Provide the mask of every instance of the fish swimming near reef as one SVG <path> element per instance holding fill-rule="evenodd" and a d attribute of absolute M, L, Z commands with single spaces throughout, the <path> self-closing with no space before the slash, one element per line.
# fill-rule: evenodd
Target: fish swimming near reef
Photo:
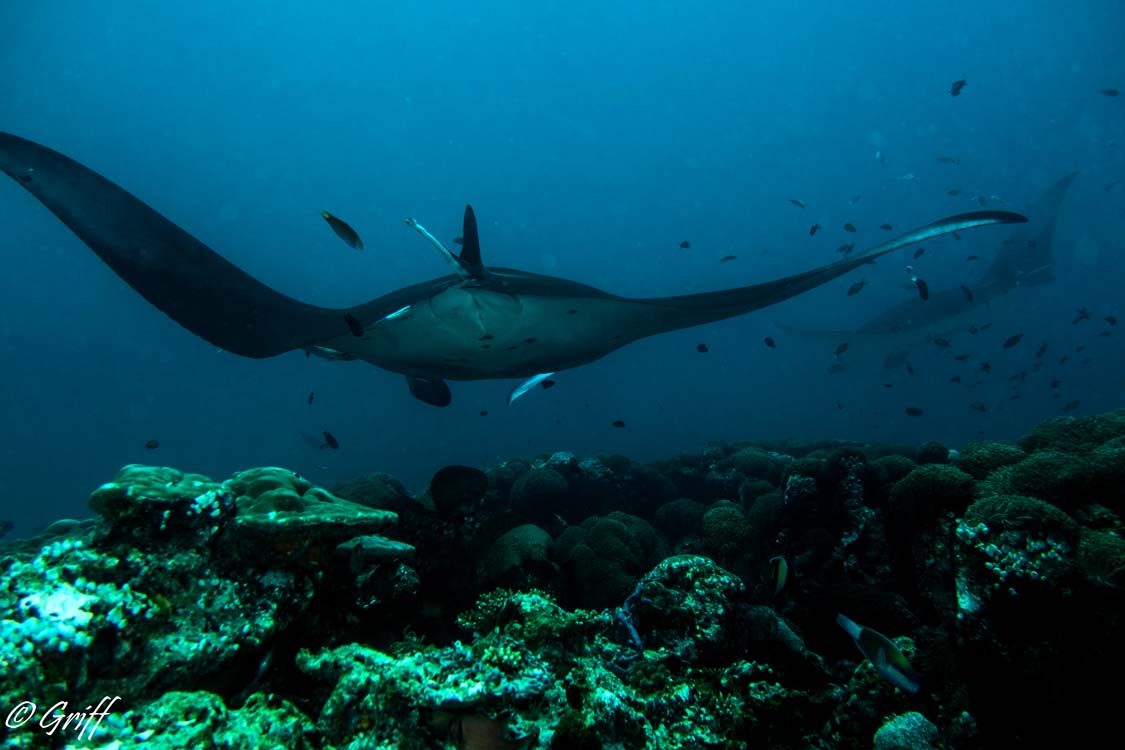
<path fill-rule="evenodd" d="M 860 651 L 872 664 L 879 675 L 898 687 L 910 693 L 917 693 L 921 687 L 921 676 L 912 669 L 907 659 L 889 638 L 874 630 L 857 624 L 842 614 L 837 614 L 837 623 L 852 637 Z"/>
<path fill-rule="evenodd" d="M 329 360 L 361 360 L 404 376 L 411 394 L 428 405 L 445 406 L 453 401 L 447 380 L 526 378 L 586 365 L 638 339 L 738 316 L 796 297 L 900 248 L 946 234 L 989 225 L 1026 222 L 1025 216 L 1005 211 L 975 211 L 938 220 L 844 259 L 776 280 L 729 289 L 667 297 L 624 298 L 575 281 L 483 264 L 475 212 L 465 206 L 461 252 L 455 255 L 415 220 L 405 222 L 439 251 L 454 273 L 403 288 L 354 307 L 332 309 L 304 303 L 262 284 L 115 183 L 58 152 L 15 135 L 0 133 L 0 168 L 48 208 L 134 290 L 189 331 L 227 352 L 253 358 L 266 358 L 301 349 Z"/>
<path fill-rule="evenodd" d="M 973 283 L 970 298 L 959 285 L 944 289 L 927 289 L 928 301 L 917 295 L 891 307 L 851 329 L 823 329 L 796 327 L 779 321 L 775 324 L 785 332 L 819 340 L 850 336 L 858 343 L 866 341 L 875 344 L 896 337 L 914 337 L 928 333 L 941 335 L 968 329 L 981 308 L 997 302 L 1018 289 L 1034 288 L 1053 282 L 1053 244 L 1058 215 L 1069 188 L 1076 176 L 1076 171 L 1058 180 L 1029 210 L 1030 222 L 1011 229 L 1011 242 L 1002 246 L 990 265 Z"/>

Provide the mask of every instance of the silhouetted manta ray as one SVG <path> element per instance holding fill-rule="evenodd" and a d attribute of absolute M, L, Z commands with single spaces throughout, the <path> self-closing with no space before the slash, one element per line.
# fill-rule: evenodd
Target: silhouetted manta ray
<path fill-rule="evenodd" d="M 410 286 L 357 306 L 335 310 L 306 304 L 278 292 L 257 281 L 116 184 L 62 154 L 17 136 L 0 133 L 0 168 L 45 205 L 131 287 L 182 326 L 220 348 L 246 357 L 265 358 L 300 348 L 333 359 L 359 359 L 406 376 L 412 395 L 429 404 L 443 407 L 452 401 L 446 380 L 525 378 L 588 364 L 633 341 L 657 334 L 741 315 L 799 295 L 894 250 L 947 233 L 985 225 L 1026 222 L 1022 215 L 1000 211 L 976 211 L 939 220 L 847 259 L 773 281 L 733 289 L 669 297 L 628 299 L 573 281 L 511 269 L 485 266 L 481 259 L 476 220 L 471 207 L 465 207 L 462 253 L 453 255 L 412 219 L 407 222 L 441 249 L 457 273 Z"/>
<path fill-rule="evenodd" d="M 1030 222 L 1013 230 L 995 259 L 979 280 L 971 285 L 971 299 L 959 288 L 935 290 L 931 287 L 928 300 L 924 301 L 912 292 L 907 300 L 889 308 L 852 329 L 837 330 L 800 328 L 778 322 L 778 327 L 787 332 L 822 338 L 838 338 L 842 336 L 882 336 L 915 332 L 954 323 L 964 315 L 985 306 L 1019 288 L 1047 284 L 1054 279 L 1053 250 L 1055 228 L 1061 205 L 1071 184 L 1078 173 L 1074 172 L 1058 180 L 1029 210 Z M 942 335 L 946 329 L 940 329 L 936 335 Z"/>

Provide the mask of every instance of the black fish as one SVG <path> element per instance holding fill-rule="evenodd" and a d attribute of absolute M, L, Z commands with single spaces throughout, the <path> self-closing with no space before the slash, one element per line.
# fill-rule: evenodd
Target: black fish
<path fill-rule="evenodd" d="M 307 398 L 307 404 L 311 406 L 313 402 L 315 397 L 315 393 L 311 390 Z"/>
<path fill-rule="evenodd" d="M 943 348 L 947 348 L 951 346 L 951 342 L 944 338 L 934 338 L 933 343 L 937 346 Z"/>
<path fill-rule="evenodd" d="M 959 164 L 959 159 L 954 157 L 946 156 L 938 156 L 936 158 L 938 162 L 946 164 Z"/>
<path fill-rule="evenodd" d="M 964 285 L 960 285 L 960 289 L 967 302 L 971 304 L 973 303 L 974 297 L 973 293 L 970 288 Z"/>
<path fill-rule="evenodd" d="M 448 516 L 454 513 L 469 511 L 483 498 L 488 488 L 487 474 L 479 469 L 460 465 L 451 465 L 438 470 L 431 479 L 429 487 L 430 497 L 439 515 Z"/>
<path fill-rule="evenodd" d="M 946 191 L 947 195 L 954 196 L 961 194 L 962 190 L 957 188 L 953 188 Z"/>
<path fill-rule="evenodd" d="M 679 248 L 682 249 L 690 249 L 691 247 L 691 243 L 687 240 L 685 240 L 680 243 Z"/>
<path fill-rule="evenodd" d="M 953 376 L 949 379 L 950 384 L 951 383 L 961 383 L 962 381 L 961 377 L 957 375 Z"/>
<path fill-rule="evenodd" d="M 321 215 L 337 236 L 352 248 L 362 250 L 364 246 L 359 236 L 353 228 L 345 222 L 326 211 L 321 211 Z"/>
<path fill-rule="evenodd" d="M 966 260 L 969 262 L 975 262 L 980 260 L 980 257 L 976 255 L 969 255 L 971 256 L 967 256 Z"/>
<path fill-rule="evenodd" d="M 1023 339 L 1023 334 L 1019 333 L 1011 336 L 1003 342 L 1003 349 L 1009 349 L 1017 345 Z"/>
<path fill-rule="evenodd" d="M 763 339 L 765 344 L 768 348 L 776 348 L 776 343 L 771 337 L 768 336 Z"/>
<path fill-rule="evenodd" d="M 455 245 L 463 246 L 464 241 L 462 236 L 456 236 L 452 241 Z"/>
<path fill-rule="evenodd" d="M 846 255 L 851 253 L 854 249 L 856 243 L 845 243 L 837 248 L 836 252 L 842 253 Z"/>
<path fill-rule="evenodd" d="M 488 410 L 480 410 L 479 416 L 483 417 L 488 416 Z"/>
<path fill-rule="evenodd" d="M 967 81 L 963 78 L 952 83 L 951 88 L 948 93 L 954 97 L 959 96 L 964 87 L 967 85 Z"/>
<path fill-rule="evenodd" d="M 352 335 L 358 338 L 362 338 L 364 334 L 364 330 L 363 326 L 350 312 L 344 315 L 345 321 Z"/>
<path fill-rule="evenodd" d="M 890 389 L 894 387 L 892 383 L 883 383 L 882 386 L 886 389 Z"/>
<path fill-rule="evenodd" d="M 155 439 L 150 439 L 144 444 L 145 450 L 154 450 L 160 447 L 160 441 Z"/>
<path fill-rule="evenodd" d="M 1114 316 L 1110 315 L 1105 317 L 1104 319 L 1109 325 L 1113 326 L 1117 326 L 1119 320 Z"/>
<path fill-rule="evenodd" d="M 836 401 L 836 405 L 838 409 L 838 410 L 843 411 L 844 407 L 840 401 Z"/>
<path fill-rule="evenodd" d="M 855 233 L 857 230 L 853 223 L 848 222 L 843 225 L 844 230 L 851 233 Z"/>
<path fill-rule="evenodd" d="M 1036 359 L 1043 357 L 1046 352 L 1047 352 L 1048 348 L 1048 344 L 1045 342 L 1043 342 L 1038 349 L 1035 355 Z"/>
<path fill-rule="evenodd" d="M 843 342 L 838 345 L 835 351 L 834 355 L 837 359 L 841 355 L 846 352 L 849 346 L 848 342 Z"/>
<path fill-rule="evenodd" d="M 809 230 L 809 236 L 814 236 L 820 228 L 819 224 L 814 223 Z"/>
<path fill-rule="evenodd" d="M 879 228 L 883 230 L 890 231 L 894 230 L 893 229 L 893 225 L 889 223 L 883 223 L 885 224 L 881 224 Z"/>
<path fill-rule="evenodd" d="M 953 232 L 952 235 L 954 240 L 959 241 L 961 241 L 961 236 L 959 232 Z"/>
<path fill-rule="evenodd" d="M 794 205 L 801 208 L 805 208 L 805 204 L 801 201 L 797 199 L 788 199 L 789 202 Z"/>
<path fill-rule="evenodd" d="M 917 259 L 923 256 L 925 252 L 925 247 L 919 247 L 914 251 L 913 256 L 914 259 Z"/>
<path fill-rule="evenodd" d="M 1061 380 L 1056 379 L 1056 380 L 1051 381 L 1050 386 L 1051 389 L 1058 389 L 1061 384 Z"/>
<path fill-rule="evenodd" d="M 321 449 L 329 448 L 333 450 L 339 450 L 340 445 L 337 439 L 327 430 L 323 430 L 322 432 L 325 442 L 321 445 Z"/>
<path fill-rule="evenodd" d="M 699 353 L 706 353 L 709 351 L 709 347 L 704 343 L 699 343 L 696 348 Z"/>
<path fill-rule="evenodd" d="M 905 413 L 910 416 L 920 416 L 924 414 L 924 411 L 920 408 L 911 406 L 905 408 Z"/>
<path fill-rule="evenodd" d="M 991 374 L 992 371 L 990 362 L 985 361 L 980 364 L 980 370 L 986 373 Z"/>
<path fill-rule="evenodd" d="M 1062 409 L 1065 412 L 1069 412 L 1074 410 L 1082 403 L 1078 400 L 1073 400 L 1064 405 Z"/>
<path fill-rule="evenodd" d="M 1100 93 L 1106 96 L 1111 97 L 1117 97 L 1119 94 L 1119 90 L 1114 88 L 1105 88 L 1100 91 Z"/>
<path fill-rule="evenodd" d="M 982 412 L 987 412 L 987 407 L 983 402 L 975 401 L 970 404 L 970 408 L 975 411 Z"/>
<path fill-rule="evenodd" d="M 915 278 L 914 281 L 916 287 L 922 300 L 925 301 L 929 299 L 929 294 L 928 285 L 922 278 Z"/>
<path fill-rule="evenodd" d="M 978 330 L 984 331 L 989 329 L 992 325 L 992 323 L 987 323 L 980 326 Z"/>
<path fill-rule="evenodd" d="M 1082 321 L 1090 319 L 1091 315 L 1090 311 L 1086 308 L 1080 308 L 1076 310 L 1076 316 L 1074 320 L 1072 320 L 1072 324 L 1076 324 Z"/>
<path fill-rule="evenodd" d="M 964 362 L 968 360 L 972 356 L 969 354 L 961 354 L 954 357 L 955 361 Z"/>
<path fill-rule="evenodd" d="M 906 369 L 910 375 L 914 375 L 915 374 L 915 370 L 911 365 L 907 364 Z"/>
<path fill-rule="evenodd" d="M 728 255 L 721 258 L 719 262 L 724 263 L 737 259 L 737 255 Z"/>
<path fill-rule="evenodd" d="M 627 425 L 624 421 L 619 419 L 613 422 L 612 425 L 613 426 L 617 428 L 623 428 Z"/>
<path fill-rule="evenodd" d="M 544 390 L 552 388 L 556 385 L 557 381 L 550 379 L 546 379 L 542 381 L 541 385 Z"/>
<path fill-rule="evenodd" d="M 976 335 L 979 331 L 980 329 L 975 325 L 971 325 L 968 330 L 971 335 Z"/>
<path fill-rule="evenodd" d="M 852 296 L 859 293 L 863 289 L 866 284 L 865 279 L 860 281 L 852 284 L 849 288 L 847 292 L 847 296 Z"/>

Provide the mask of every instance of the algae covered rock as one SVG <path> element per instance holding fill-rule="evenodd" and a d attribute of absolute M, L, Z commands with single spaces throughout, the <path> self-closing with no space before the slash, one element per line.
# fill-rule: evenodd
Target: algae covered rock
<path fill-rule="evenodd" d="M 564 508 L 569 494 L 569 485 L 565 477 L 556 470 L 548 468 L 533 468 L 518 478 L 510 488 L 509 503 L 512 510 L 522 514 L 531 520 L 541 522 L 549 519 Z"/>
<path fill-rule="evenodd" d="M 375 473 L 355 478 L 331 488 L 331 492 L 338 497 L 364 505 L 371 508 L 384 508 L 399 498 L 407 495 L 406 489 L 400 481 L 393 476 L 383 473 Z"/>
<path fill-rule="evenodd" d="M 1051 450 L 1043 450 L 1031 454 L 1020 461 L 992 472 L 981 484 L 981 495 L 995 494 L 1002 495 L 1022 495 L 1036 497 L 1064 508 L 1073 507 L 1086 499 L 1086 487 L 1090 479 L 1090 465 L 1083 456 Z"/>
<path fill-rule="evenodd" d="M 917 466 L 916 462 L 905 456 L 897 454 L 889 454 L 873 460 L 871 464 L 876 470 L 881 472 L 888 482 L 895 483 L 910 473 Z"/>
<path fill-rule="evenodd" d="M 588 607 L 605 607 L 618 605 L 635 586 L 635 582 L 645 571 L 664 557 L 666 544 L 655 529 L 643 519 L 616 511 L 607 515 L 588 518 L 580 525 L 567 528 L 558 538 L 555 545 L 556 558 L 569 573 L 579 604 Z"/>
<path fill-rule="evenodd" d="M 970 475 L 951 465 L 931 463 L 919 466 L 893 485 L 890 495 L 892 515 L 913 525 L 936 517 L 947 510 L 960 514 L 966 509 L 974 497 L 974 480 Z"/>
<path fill-rule="evenodd" d="M 923 444 L 919 447 L 916 456 L 916 462 L 921 465 L 930 464 L 946 464 L 950 462 L 950 451 L 946 446 L 938 442 L 931 441 Z"/>
<path fill-rule="evenodd" d="M 506 532 L 491 544 L 481 564 L 485 580 L 489 585 L 515 587 L 528 581 L 550 580 L 558 569 L 549 558 L 553 538 L 545 531 L 534 524 L 524 524 Z"/>
<path fill-rule="evenodd" d="M 755 535 L 754 528 L 738 506 L 727 501 L 718 501 L 704 515 L 702 521 L 702 533 L 706 552 L 717 560 L 720 564 L 732 562 L 740 555 L 749 550 Z"/>
<path fill-rule="evenodd" d="M 763 480 L 775 485 L 779 482 L 785 465 L 779 456 L 755 447 L 747 447 L 736 452 L 723 462 L 723 466 L 732 468 L 744 477 Z"/>
<path fill-rule="evenodd" d="M 659 507 L 655 513 L 654 522 L 657 528 L 671 540 L 675 542 L 686 536 L 698 534 L 701 530 L 703 517 L 708 509 L 704 504 L 695 500 L 686 498 L 680 498 Z"/>
<path fill-rule="evenodd" d="M 106 518 L 119 533 L 127 533 L 138 543 L 175 536 L 185 529 L 213 531 L 234 511 L 231 498 L 219 485 L 203 475 L 184 473 L 172 468 L 133 464 L 123 467 L 112 480 L 96 489 L 89 498 L 89 508 Z"/>
<path fill-rule="evenodd" d="M 1035 427 L 1031 433 L 1019 440 L 1020 447 L 1029 452 L 1048 450 L 1059 451 L 1067 453 L 1082 453 L 1087 452 L 1112 439 L 1125 436 L 1125 409 L 1101 415 L 1076 417 L 1070 416 L 1057 417 L 1042 423 Z"/>

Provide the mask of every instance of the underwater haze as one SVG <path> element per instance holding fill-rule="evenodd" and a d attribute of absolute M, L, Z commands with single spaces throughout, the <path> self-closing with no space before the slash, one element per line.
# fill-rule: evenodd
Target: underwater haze
<path fill-rule="evenodd" d="M 250 466 L 285 466 L 326 487 L 375 470 L 394 474 L 414 491 L 448 463 L 489 467 L 514 454 L 616 452 L 643 459 L 701 450 L 711 441 L 786 437 L 959 445 L 978 438 L 1013 439 L 1052 415 L 1096 413 L 1121 406 L 1121 314 L 1125 100 L 1104 92 L 1125 87 L 1125 6 L 1118 2 L 685 3 L 83 2 L 5 3 L 0 10 L 0 129 L 56 149 L 114 180 L 269 286 L 309 303 L 342 308 L 449 272 L 441 257 L 402 222 L 413 216 L 447 244 L 460 233 L 465 203 L 476 209 L 484 263 L 563 277 L 628 296 L 678 295 L 765 281 L 838 260 L 837 247 L 854 241 L 857 252 L 917 225 L 981 207 L 1025 213 L 1059 178 L 1079 170 L 1059 213 L 1048 284 L 1027 285 L 973 314 L 976 331 L 885 340 L 849 334 L 883 311 L 918 296 L 915 277 L 938 289 L 972 288 L 1012 230 L 988 226 L 898 252 L 811 292 L 747 316 L 645 339 L 592 364 L 556 374 L 557 386 L 504 403 L 513 381 L 451 382 L 453 405 L 439 410 L 411 398 L 400 376 L 359 362 L 331 363 L 297 352 L 259 361 L 228 354 L 189 333 L 138 296 L 16 182 L 0 182 L 1 516 L 26 534 L 60 517 L 86 517 L 85 497 L 125 463 L 159 464 L 221 477 Z M 342 244 L 318 214 L 324 209 L 346 220 L 364 239 L 363 251 Z M 339 450 L 322 448 L 325 429 L 339 441 Z M 887 355 L 900 352 L 905 363 L 884 368 Z"/>

